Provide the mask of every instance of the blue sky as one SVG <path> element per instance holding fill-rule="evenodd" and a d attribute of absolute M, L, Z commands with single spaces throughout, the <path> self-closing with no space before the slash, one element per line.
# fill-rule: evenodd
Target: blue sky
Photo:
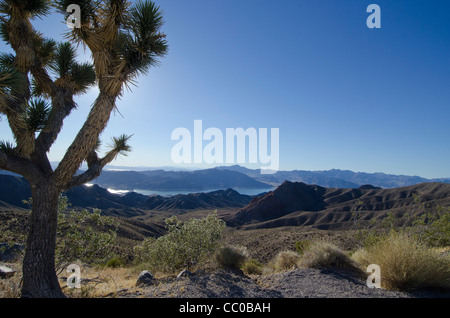
<path fill-rule="evenodd" d="M 225 132 L 225 128 L 280 128 L 280 170 L 312 170 L 345 169 L 368 172 L 380 172 L 428 177 L 450 177 L 450 9 L 450 2 L 446 0 L 347 1 L 325 0 L 158 0 L 165 17 L 164 30 L 171 50 L 160 66 L 138 80 L 138 86 L 125 94 L 102 137 L 105 146 L 113 135 L 134 134 L 131 143 L 133 150 L 128 156 L 117 159 L 113 165 L 142 166 L 171 166 L 172 130 L 183 126 L 193 131 L 194 120 L 202 120 L 204 128 L 216 127 Z M 94 90 L 76 100 L 80 107 L 66 120 L 63 131 L 51 151 L 50 160 L 60 160 L 85 118 L 96 95 Z M 59 40 L 67 28 L 59 15 L 52 15 L 35 24 L 40 31 Z M 366 7 L 373 2 L 381 7 L 381 29 L 368 29 Z M 6 119 L 0 122 L 0 137 L 11 139 Z M 7 50 L 2 43 L 0 51 Z"/>

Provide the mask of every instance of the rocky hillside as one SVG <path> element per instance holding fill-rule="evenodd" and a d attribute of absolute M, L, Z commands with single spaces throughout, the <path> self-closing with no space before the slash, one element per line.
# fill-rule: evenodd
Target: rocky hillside
<path fill-rule="evenodd" d="M 253 196 L 243 195 L 231 189 L 225 190 L 220 190 L 207 193 L 196 193 L 185 195 L 177 195 L 169 197 L 157 196 L 159 195 L 148 196 L 133 192 L 129 192 L 123 195 L 113 194 L 106 189 L 94 184 L 93 186 L 81 186 L 71 189 L 65 193 L 73 207 L 78 208 L 96 208 L 101 209 L 108 214 L 127 217 L 145 214 L 147 210 L 158 211 L 191 210 L 200 209 L 212 209 L 227 208 L 234 209 L 243 207 L 249 203 L 253 198 Z M 24 178 L 6 175 L 0 175 L 0 207 L 7 208 L 19 207 L 23 209 L 29 207 L 21 201 L 30 199 L 31 193 L 28 182 Z"/>
<path fill-rule="evenodd" d="M 238 210 L 226 219 L 230 226 L 249 228 L 266 228 L 284 226 L 312 225 L 323 229 L 342 228 L 351 223 L 353 210 L 364 211 L 364 220 L 383 218 L 390 211 L 399 217 L 409 211 L 413 213 L 419 212 L 422 203 L 433 205 L 450 206 L 450 185 L 442 183 L 426 183 L 405 187 L 390 189 L 383 189 L 370 186 L 364 186 L 355 189 L 327 188 L 296 182 L 295 183 L 286 181 L 278 188 L 260 197 L 255 198 L 245 207 Z M 414 195 L 420 196 L 420 203 L 415 202 Z"/>

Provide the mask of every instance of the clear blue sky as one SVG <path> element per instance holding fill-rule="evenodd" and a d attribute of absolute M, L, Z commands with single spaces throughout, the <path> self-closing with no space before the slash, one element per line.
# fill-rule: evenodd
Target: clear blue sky
<path fill-rule="evenodd" d="M 104 144 L 121 133 L 134 134 L 131 143 L 133 150 L 128 156 L 115 160 L 114 165 L 142 166 L 172 166 L 171 150 L 176 142 L 170 140 L 171 132 L 179 126 L 193 130 L 194 120 L 202 119 L 204 128 L 217 127 L 225 132 L 225 128 L 280 128 L 280 170 L 325 170 L 334 168 L 368 172 L 380 172 L 428 177 L 450 177 L 450 0 L 402 0 L 391 1 L 379 0 L 282 0 L 278 1 L 254 0 L 158 0 L 165 17 L 164 29 L 170 48 L 168 56 L 148 76 L 139 78 L 138 84 L 118 104 L 119 113 L 114 114 L 102 137 Z M 60 137 L 50 153 L 51 160 L 59 160 L 86 116 L 96 93 L 92 91 L 77 100 L 80 108 L 68 118 Z M 52 15 L 36 23 L 36 27 L 47 35 L 60 39 L 66 27 L 59 15 Z M 366 7 L 374 2 L 381 7 L 382 29 L 368 29 Z M 0 124 L 0 138 L 11 139 L 7 123 L 4 119 Z"/>

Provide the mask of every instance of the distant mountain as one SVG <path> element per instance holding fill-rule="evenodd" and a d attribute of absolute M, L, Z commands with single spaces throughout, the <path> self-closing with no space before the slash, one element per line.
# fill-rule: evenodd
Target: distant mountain
<path fill-rule="evenodd" d="M 130 217 L 145 214 L 147 210 L 160 211 L 206 209 L 229 208 L 239 208 L 248 204 L 253 198 L 252 196 L 242 195 L 232 189 L 222 190 L 206 193 L 196 193 L 185 195 L 178 195 L 170 197 L 154 196 L 149 196 L 131 192 L 121 195 L 111 193 L 108 190 L 97 185 L 91 186 L 80 186 L 70 189 L 65 193 L 72 207 L 77 208 L 99 208 L 107 214 L 111 214 Z M 31 194 L 28 182 L 24 178 L 7 175 L 0 175 L 0 207 L 11 207 L 30 208 L 21 201 L 30 198 Z"/>
<path fill-rule="evenodd" d="M 257 180 L 237 171 L 214 169 L 204 169 L 206 170 L 186 171 L 166 171 L 162 170 L 142 171 L 103 171 L 101 175 L 91 182 L 104 187 L 125 190 L 132 190 L 136 189 L 143 190 L 187 190 L 198 191 L 210 189 L 247 188 L 257 188 L 266 189 L 272 186 Z"/>
<path fill-rule="evenodd" d="M 97 185 L 76 187 L 65 192 L 73 208 L 100 208 L 104 214 L 125 217 L 148 216 L 152 213 L 180 212 L 199 209 L 204 210 L 225 209 L 229 210 L 223 217 L 229 226 L 246 229 L 267 228 L 286 226 L 311 226 L 323 229 L 344 229 L 354 227 L 353 210 L 363 211 L 362 222 L 383 219 L 388 211 L 399 217 L 410 213 L 414 214 L 420 212 L 422 203 L 437 206 L 450 207 L 450 184 L 433 182 L 388 189 L 384 189 L 367 184 L 354 188 L 331 188 L 297 182 L 286 181 L 273 191 L 257 196 L 242 195 L 231 189 L 215 191 L 207 193 L 196 193 L 166 197 L 156 195 L 148 196 L 133 192 L 129 192 L 123 195 L 114 194 Z M 31 196 L 28 182 L 23 178 L 11 175 L 0 175 L 0 210 L 22 208 L 30 208 L 21 202 Z M 415 194 L 421 198 L 419 204 L 415 200 Z"/>
<path fill-rule="evenodd" d="M 169 197 L 156 196 L 152 196 L 147 200 L 146 205 L 149 209 L 161 211 L 182 210 L 205 209 L 228 208 L 239 208 L 248 204 L 253 198 L 253 196 L 243 195 L 231 189 L 222 190 L 206 193 L 196 193 L 184 195 L 181 194 Z"/>
<path fill-rule="evenodd" d="M 400 217 L 408 212 L 417 213 L 421 211 L 419 204 L 426 203 L 432 206 L 440 205 L 446 207 L 450 207 L 450 184 L 438 183 L 423 183 L 415 185 L 390 189 L 383 189 L 367 185 L 356 189 L 328 188 L 296 182 L 286 181 L 275 190 L 254 199 L 246 206 L 236 211 L 235 215 L 230 215 L 226 220 L 229 226 L 240 226 L 246 228 L 261 228 L 285 226 L 312 226 L 327 229 L 352 225 L 353 216 L 352 212 L 356 209 L 364 212 L 364 221 L 375 219 L 382 219 L 388 211 Z M 414 199 L 414 195 L 419 195 L 421 201 L 417 203 Z"/>
<path fill-rule="evenodd" d="M 307 171 L 303 170 L 283 171 L 279 171 L 272 175 L 262 175 L 259 169 L 250 169 L 236 165 L 234 166 L 225 166 L 219 167 L 216 169 L 237 171 L 255 179 L 261 182 L 268 183 L 277 186 L 281 184 L 285 181 L 300 182 L 317 185 L 325 187 L 340 188 L 358 188 L 359 186 L 368 184 L 379 187 L 386 188 L 391 188 L 402 187 L 427 182 L 435 182 L 450 183 L 450 178 L 431 179 L 415 176 L 396 175 L 381 173 L 375 173 L 355 172 L 348 170 L 343 170 L 335 169 L 323 171 Z"/>
<path fill-rule="evenodd" d="M 409 176 L 380 173 L 369 173 L 335 169 L 323 171 L 307 171 L 303 170 L 281 171 L 271 175 L 261 174 L 259 169 L 250 169 L 237 165 L 232 166 L 224 166 L 211 169 L 184 171 L 177 170 L 173 167 L 167 167 L 171 170 L 154 169 L 148 170 L 128 170 L 124 167 L 119 167 L 115 170 L 104 170 L 100 176 L 92 182 L 104 187 L 119 190 L 151 190 L 186 191 L 199 192 L 203 190 L 237 188 L 244 188 L 265 189 L 281 185 L 284 181 L 299 182 L 332 188 L 357 188 L 363 185 L 369 184 L 377 187 L 388 188 L 402 187 L 427 182 L 433 182 L 450 183 L 450 178 L 428 179 L 417 176 Z M 18 175 L 0 170 L 0 174 Z"/>

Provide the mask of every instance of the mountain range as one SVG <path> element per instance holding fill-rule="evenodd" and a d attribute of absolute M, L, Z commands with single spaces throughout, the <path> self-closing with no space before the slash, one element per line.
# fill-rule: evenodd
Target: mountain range
<path fill-rule="evenodd" d="M 313 226 L 324 229 L 350 227 L 354 225 L 355 212 L 361 213 L 363 224 L 374 220 L 383 219 L 389 211 L 398 218 L 403 218 L 402 222 L 408 222 L 408 215 L 414 215 L 423 212 L 423 205 L 427 204 L 431 208 L 439 206 L 444 207 L 450 207 L 450 184 L 440 183 L 424 183 L 403 187 L 388 189 L 384 189 L 367 185 L 355 189 L 329 188 L 297 182 L 286 181 L 276 189 L 266 194 L 255 198 L 246 206 L 237 210 L 226 218 L 228 225 L 235 227 L 241 227 L 245 229 L 264 228 L 270 228 L 284 226 Z"/>
<path fill-rule="evenodd" d="M 348 170 L 342 170 L 336 169 L 320 171 L 295 170 L 289 171 L 279 171 L 271 175 L 267 175 L 261 174 L 259 169 L 250 169 L 237 165 L 232 166 L 227 166 L 217 167 L 217 169 L 234 171 L 242 173 L 261 182 L 277 186 L 281 185 L 284 181 L 299 182 L 333 188 L 357 188 L 363 185 L 369 184 L 377 187 L 390 188 L 402 187 L 421 183 L 432 182 L 450 183 L 450 178 L 439 178 L 429 179 L 417 176 L 395 175 L 394 174 L 376 173 L 356 172 Z"/>
<path fill-rule="evenodd" d="M 136 189 L 143 190 L 185 190 L 198 191 L 210 189 L 247 188 L 266 189 L 272 186 L 237 171 L 216 169 L 204 169 L 206 170 L 186 171 L 171 171 L 159 170 L 137 171 L 103 171 L 101 175 L 91 182 L 107 188 L 126 190 L 132 190 Z"/>
<path fill-rule="evenodd" d="M 376 173 L 355 172 L 347 170 L 306 171 L 304 170 L 282 171 L 269 175 L 261 174 L 259 169 L 250 169 L 236 165 L 234 166 L 226 166 L 209 169 L 186 171 L 149 170 L 145 171 L 105 171 L 93 182 L 108 188 L 128 190 L 138 189 L 145 190 L 194 190 L 238 188 L 247 188 L 266 189 L 279 186 L 285 181 L 298 182 L 332 188 L 356 188 L 367 184 L 384 188 L 396 188 L 428 182 L 450 183 L 450 178 L 429 179 L 417 176 L 411 176 Z"/>
<path fill-rule="evenodd" d="M 250 169 L 236 165 L 218 167 L 210 169 L 194 170 L 175 170 L 175 168 L 159 169 L 141 167 L 136 169 L 123 167 L 113 167 L 105 169 L 99 177 L 91 182 L 106 188 L 121 190 L 144 190 L 167 191 L 187 191 L 200 192 L 213 189 L 244 188 L 261 189 L 265 190 L 279 186 L 285 181 L 298 182 L 330 188 L 356 188 L 368 184 L 383 188 L 396 188 L 428 182 L 450 183 L 450 178 L 429 179 L 417 176 L 410 176 L 379 173 L 369 173 L 335 169 L 322 171 L 308 171 L 304 170 L 280 171 L 270 175 L 261 174 L 259 169 Z M 6 174 L 15 175 L 1 170 L 0 174 Z"/>
<path fill-rule="evenodd" d="M 134 192 L 129 192 L 122 195 L 112 193 L 106 189 L 97 185 L 88 186 L 83 185 L 70 189 L 65 193 L 72 207 L 77 208 L 94 208 L 101 209 L 105 214 L 128 217 L 132 217 L 141 215 L 145 215 L 150 211 L 185 211 L 200 209 L 207 209 L 212 210 L 222 208 L 233 209 L 242 207 L 248 204 L 253 198 L 253 196 L 243 195 L 232 189 L 221 190 L 205 193 L 193 193 L 185 195 L 178 195 L 167 197 L 156 195 L 145 195 Z M 30 208 L 27 204 L 23 203 L 23 200 L 28 200 L 31 196 L 29 184 L 24 178 L 10 175 L 0 175 L 0 208 Z"/>
<path fill-rule="evenodd" d="M 322 229 L 342 229 L 354 227 L 354 211 L 361 213 L 361 224 L 381 220 L 389 213 L 408 222 L 408 216 L 423 212 L 423 205 L 450 207 L 450 184 L 435 182 L 422 183 L 403 187 L 385 189 L 369 185 L 364 185 L 357 188 L 331 188 L 297 182 L 286 181 L 272 191 L 255 196 L 243 195 L 232 189 L 221 190 L 204 193 L 181 194 L 168 197 L 156 195 L 145 195 L 134 192 L 119 195 L 97 185 L 75 187 L 65 193 L 73 208 L 100 208 L 104 214 L 140 220 L 154 220 L 158 222 L 174 214 L 187 214 L 191 212 L 219 210 L 222 218 L 226 221 L 228 226 L 243 229 L 274 228 L 288 226 L 310 226 Z M 10 175 L 0 175 L 0 210 L 13 210 L 19 208 L 30 208 L 21 201 L 31 196 L 28 182 L 23 178 Z"/>

